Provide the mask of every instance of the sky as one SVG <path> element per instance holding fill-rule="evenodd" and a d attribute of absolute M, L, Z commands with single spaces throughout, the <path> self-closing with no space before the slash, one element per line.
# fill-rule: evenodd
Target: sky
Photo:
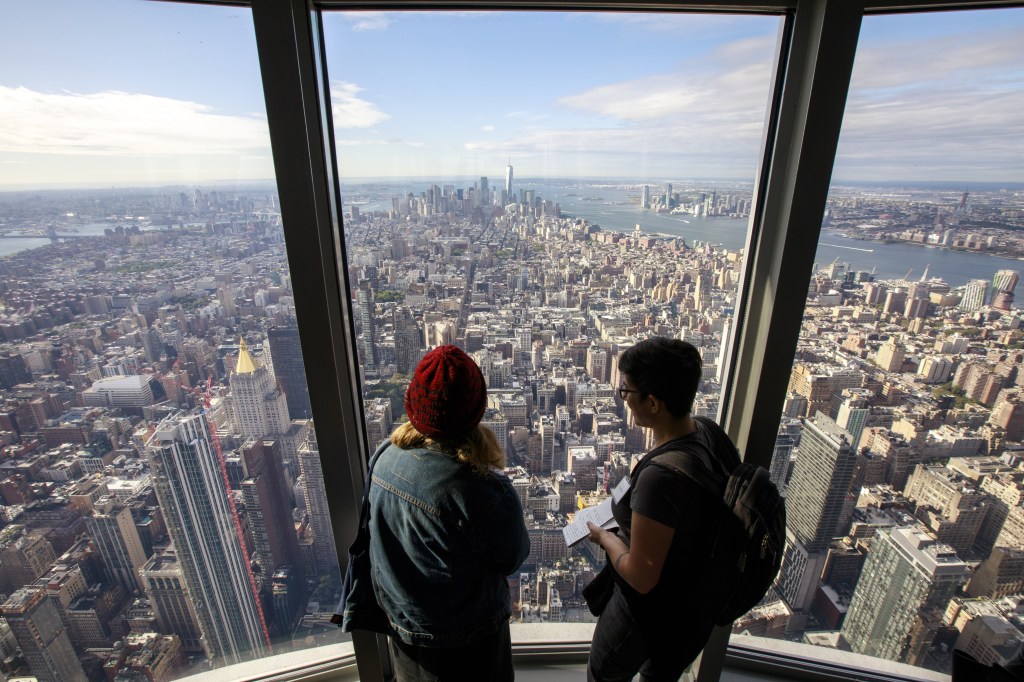
<path fill-rule="evenodd" d="M 752 180 L 756 170 L 781 19 L 775 16 L 484 12 L 406 13 L 361 12 L 325 15 L 325 39 L 340 172 L 345 177 L 502 178 L 510 161 L 518 178 L 564 177 Z M 38 0 L 0 5 L 0 189 L 230 182 L 269 179 L 274 174 L 252 22 L 248 9 L 132 0 Z M 1024 8 L 866 17 L 862 29 L 833 181 L 901 181 L 1024 182 Z"/>

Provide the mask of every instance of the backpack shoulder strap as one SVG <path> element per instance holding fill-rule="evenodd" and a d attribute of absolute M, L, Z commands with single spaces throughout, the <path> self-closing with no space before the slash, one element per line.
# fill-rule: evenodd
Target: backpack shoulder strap
<path fill-rule="evenodd" d="M 678 448 L 660 454 L 651 459 L 651 463 L 673 471 L 692 480 L 705 489 L 721 495 L 724 491 L 726 481 L 709 468 L 697 452 L 683 448 Z"/>
<path fill-rule="evenodd" d="M 693 480 L 706 489 L 722 495 L 731 474 L 707 444 L 699 437 L 685 437 L 664 444 L 661 451 L 654 451 L 634 468 L 634 483 L 642 468 L 649 464 L 656 464 L 676 472 Z M 699 417 L 694 417 L 699 431 L 708 429 L 707 423 L 712 421 Z"/>

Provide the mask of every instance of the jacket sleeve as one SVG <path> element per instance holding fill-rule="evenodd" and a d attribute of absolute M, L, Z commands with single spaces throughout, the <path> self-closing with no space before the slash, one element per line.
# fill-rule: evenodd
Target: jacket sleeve
<path fill-rule="evenodd" d="M 503 575 L 509 575 L 517 570 L 530 553 L 530 542 L 519 497 L 508 479 L 501 475 L 496 475 L 494 483 L 496 493 L 494 506 L 484 520 L 484 545 L 492 565 Z"/>

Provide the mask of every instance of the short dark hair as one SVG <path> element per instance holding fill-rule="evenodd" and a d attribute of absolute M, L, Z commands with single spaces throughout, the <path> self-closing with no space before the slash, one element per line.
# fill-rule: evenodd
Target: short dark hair
<path fill-rule="evenodd" d="M 628 375 L 642 395 L 653 395 L 664 402 L 670 413 L 676 417 L 682 417 L 691 413 L 702 374 L 702 362 L 700 353 L 695 346 L 682 340 L 663 337 L 650 337 L 625 350 L 618 360 L 619 372 Z"/>

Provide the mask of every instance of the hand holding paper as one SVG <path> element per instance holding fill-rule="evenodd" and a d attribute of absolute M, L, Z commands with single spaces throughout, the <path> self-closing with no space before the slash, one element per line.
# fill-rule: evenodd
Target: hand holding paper
<path fill-rule="evenodd" d="M 588 536 L 590 532 L 587 526 L 588 521 L 606 529 L 618 527 L 612 515 L 612 498 L 607 498 L 599 504 L 586 508 L 575 513 L 573 521 L 562 529 L 564 538 L 567 546 L 572 546 Z"/>

